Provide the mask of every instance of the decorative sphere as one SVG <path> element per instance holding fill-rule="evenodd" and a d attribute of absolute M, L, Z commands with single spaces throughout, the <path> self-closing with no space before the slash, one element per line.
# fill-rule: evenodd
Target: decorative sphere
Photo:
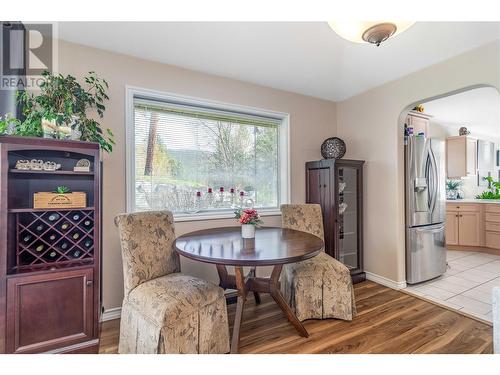
<path fill-rule="evenodd" d="M 324 159 L 329 159 L 333 158 L 336 159 L 340 159 L 345 155 L 346 151 L 346 147 L 345 142 L 341 139 L 337 137 L 332 137 L 327 139 L 322 143 L 321 148 L 321 153 Z"/>
<path fill-rule="evenodd" d="M 469 135 L 470 133 L 466 127 L 461 127 L 459 130 L 459 134 L 460 136 Z"/>

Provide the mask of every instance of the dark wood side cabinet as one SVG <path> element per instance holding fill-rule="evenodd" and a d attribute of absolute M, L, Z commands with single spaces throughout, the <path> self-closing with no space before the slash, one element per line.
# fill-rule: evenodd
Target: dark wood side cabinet
<path fill-rule="evenodd" d="M 101 186 L 100 151 L 97 143 L 25 137 L 0 136 L 0 164 L 1 186 L 0 219 L 0 353 L 97 353 L 99 345 L 100 285 L 100 251 L 101 245 L 100 222 L 100 190 Z M 72 191 L 86 193 L 86 208 L 67 208 L 33 209 L 33 193 L 54 191 L 57 186 L 66 186 Z M 15 168 L 17 160 L 33 160 L 54 161 L 62 166 L 56 171 L 19 170 Z M 89 172 L 75 172 L 73 168 L 79 159 L 88 159 L 91 165 Z"/>
<path fill-rule="evenodd" d="M 306 202 L 321 204 L 325 234 L 325 249 L 326 253 L 344 263 L 350 270 L 354 282 L 359 282 L 365 280 L 365 274 L 363 270 L 363 169 L 364 161 L 356 160 L 345 160 L 325 159 L 306 163 Z"/>

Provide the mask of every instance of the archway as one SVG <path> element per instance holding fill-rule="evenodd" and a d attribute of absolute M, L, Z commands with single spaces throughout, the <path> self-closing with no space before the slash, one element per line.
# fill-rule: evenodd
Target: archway
<path fill-rule="evenodd" d="M 416 182 L 422 179 L 413 169 L 416 157 L 400 175 L 400 183 L 408 188 L 403 190 L 403 202 L 401 215 L 405 224 L 402 229 L 405 240 L 405 258 L 406 281 L 415 285 L 409 289 L 420 295 L 454 307 L 459 300 L 465 309 L 471 308 L 467 304 L 468 298 L 477 310 L 488 309 L 487 297 L 488 289 L 474 290 L 480 285 L 479 281 L 489 282 L 500 275 L 491 275 L 487 272 L 488 264 L 493 261 L 500 261 L 500 247 L 487 240 L 489 234 L 493 239 L 496 233 L 486 225 L 485 203 L 494 203 L 474 199 L 482 191 L 489 191 L 488 182 L 482 177 L 489 176 L 497 181 L 500 176 L 500 167 L 496 158 L 497 152 L 500 148 L 500 91 L 492 85 L 474 85 L 416 102 L 405 107 L 399 118 L 398 135 L 405 138 L 405 142 L 400 142 L 399 156 L 404 157 L 404 148 L 411 149 L 413 144 L 427 144 L 431 155 L 433 149 L 430 144 L 443 144 L 442 155 L 437 156 L 445 160 L 439 168 L 439 187 L 434 190 L 431 176 L 419 186 Z M 443 271 L 421 272 L 426 266 L 428 271 L 438 262 L 442 262 L 442 257 L 438 258 L 441 247 L 435 244 L 440 240 L 435 237 L 425 243 L 416 241 L 412 231 L 424 232 L 428 229 L 442 228 L 446 224 L 446 242 L 442 245 L 443 253 L 448 259 L 448 267 L 444 264 Z M 445 181 L 464 185 L 460 198 L 467 200 L 455 201 L 452 208 L 450 202 L 444 203 L 434 213 L 430 191 L 443 192 L 438 199 L 445 201 L 444 187 Z M 411 110 L 418 104 L 424 105 L 426 114 L 422 114 L 422 118 L 428 118 L 428 128 L 420 137 L 411 134 L 412 127 L 408 126 L 405 137 L 405 123 L 410 122 L 412 117 L 420 114 Z M 418 195 L 430 199 L 425 203 L 433 213 L 430 217 L 421 206 L 417 210 L 415 203 Z M 460 244 L 458 240 L 458 217 L 468 217 L 461 224 L 470 239 L 460 233 Z M 471 133 L 467 136 L 459 136 L 459 128 L 466 125 Z M 463 143 L 467 151 L 451 151 L 457 142 Z M 415 218 L 422 217 L 424 212 L 432 221 L 414 222 Z M 459 165 L 465 164 L 466 171 L 455 171 L 456 157 Z M 418 266 L 421 278 L 416 277 L 415 270 Z M 449 150 L 444 154 L 444 143 L 448 145 Z M 422 148 L 422 158 L 427 158 L 425 151 Z M 468 212 L 463 214 L 457 211 L 464 209 Z M 486 311 L 480 318 L 487 319 Z M 455 251 L 467 249 L 468 253 Z M 457 212 L 448 212 L 456 207 Z M 427 281 L 422 287 L 421 281 Z"/>

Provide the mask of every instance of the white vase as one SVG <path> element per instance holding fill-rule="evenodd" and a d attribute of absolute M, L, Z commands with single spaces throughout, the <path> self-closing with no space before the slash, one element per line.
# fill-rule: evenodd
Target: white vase
<path fill-rule="evenodd" d="M 255 238 L 255 226 L 251 224 L 242 224 L 241 228 L 242 232 L 242 238 Z"/>

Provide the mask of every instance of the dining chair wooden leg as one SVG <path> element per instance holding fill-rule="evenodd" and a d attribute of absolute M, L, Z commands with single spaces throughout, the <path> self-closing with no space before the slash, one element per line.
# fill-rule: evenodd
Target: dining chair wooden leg
<path fill-rule="evenodd" d="M 227 271 L 227 269 L 225 265 L 221 265 L 217 264 L 216 267 L 219 277 L 219 286 L 223 288 L 223 289 L 227 289 L 229 286 L 228 287 L 229 281 L 229 275 Z"/>
<path fill-rule="evenodd" d="M 255 303 L 257 304 L 257 305 L 261 303 L 261 301 L 260 294 L 257 292 L 252 293 L 254 294 Z"/>
<path fill-rule="evenodd" d="M 290 323 L 294 326 L 301 336 L 306 337 L 310 337 L 307 331 L 303 325 L 286 302 L 280 290 L 280 284 L 279 279 L 282 269 L 282 265 L 275 265 L 272 272 L 270 280 L 270 293 L 275 301 L 285 314 Z"/>
<path fill-rule="evenodd" d="M 261 301 L 260 294 L 257 292 L 253 292 L 254 298 L 257 305 L 261 303 Z M 250 270 L 249 275 L 249 277 L 256 277 L 256 267 L 254 267 Z"/>
<path fill-rule="evenodd" d="M 242 267 L 235 267 L 235 280 L 238 293 L 237 303 L 234 321 L 233 328 L 232 340 L 231 345 L 231 354 L 235 354 L 238 353 L 239 349 L 240 331 L 245 301 L 246 301 L 247 291 L 245 280 Z"/>

